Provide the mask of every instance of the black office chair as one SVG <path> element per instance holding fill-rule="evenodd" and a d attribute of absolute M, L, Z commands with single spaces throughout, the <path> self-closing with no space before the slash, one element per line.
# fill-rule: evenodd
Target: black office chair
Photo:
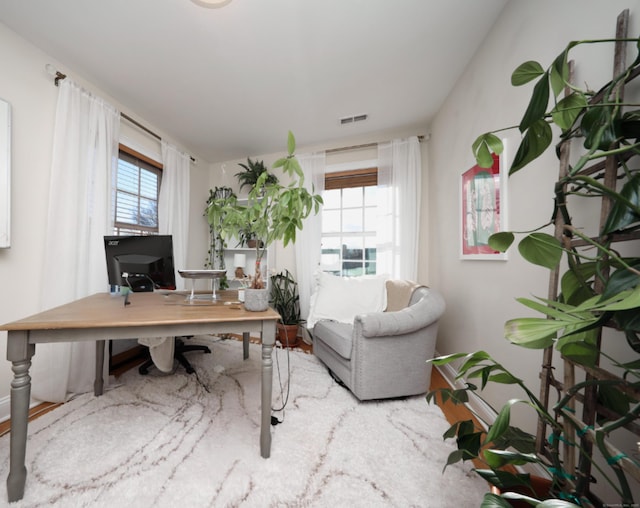
<path fill-rule="evenodd" d="M 188 374 L 193 374 L 195 370 L 183 354 L 192 351 L 202 351 L 206 354 L 211 352 L 209 347 L 202 345 L 187 345 L 180 337 L 175 337 L 174 357 L 185 369 Z M 153 360 L 149 359 L 144 364 L 139 367 L 139 374 L 144 375 L 148 375 L 149 368 L 154 366 Z M 184 338 L 189 339 L 194 336 L 184 336 Z"/>

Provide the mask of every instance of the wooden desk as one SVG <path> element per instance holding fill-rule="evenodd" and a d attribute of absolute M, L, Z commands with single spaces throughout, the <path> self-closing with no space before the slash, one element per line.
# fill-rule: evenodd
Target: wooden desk
<path fill-rule="evenodd" d="M 123 297 L 99 293 L 0 327 L 8 332 L 7 359 L 12 362 L 14 377 L 11 384 L 10 468 L 7 483 L 9 503 L 23 498 L 27 471 L 25 462 L 31 382 L 29 371 L 37 343 L 96 341 L 96 378 L 94 386 L 94 395 L 101 395 L 103 388 L 102 372 L 106 340 L 126 339 L 148 337 L 232 333 L 245 334 L 260 333 L 262 338 L 262 371 L 260 453 L 263 458 L 269 458 L 271 444 L 270 421 L 272 394 L 272 352 L 275 342 L 275 327 L 280 315 L 272 309 L 262 312 L 250 312 L 241 307 L 232 308 L 222 302 L 194 301 L 190 303 L 181 294 L 151 293 L 133 293 L 128 296 L 130 304 L 125 306 Z"/>

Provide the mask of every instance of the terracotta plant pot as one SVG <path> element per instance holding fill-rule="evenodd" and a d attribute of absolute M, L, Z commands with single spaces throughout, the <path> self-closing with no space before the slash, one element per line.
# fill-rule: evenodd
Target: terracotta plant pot
<path fill-rule="evenodd" d="M 298 325 L 284 325 L 280 323 L 277 323 L 277 338 L 280 343 L 285 347 L 293 347 L 297 346 L 299 340 L 297 335 L 298 329 Z"/>

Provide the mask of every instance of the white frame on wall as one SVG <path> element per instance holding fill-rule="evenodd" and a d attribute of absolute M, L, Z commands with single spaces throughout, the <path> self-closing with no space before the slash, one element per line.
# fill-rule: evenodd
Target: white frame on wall
<path fill-rule="evenodd" d="M 11 111 L 10 104 L 0 98 L 0 248 L 10 248 L 11 207 Z"/>

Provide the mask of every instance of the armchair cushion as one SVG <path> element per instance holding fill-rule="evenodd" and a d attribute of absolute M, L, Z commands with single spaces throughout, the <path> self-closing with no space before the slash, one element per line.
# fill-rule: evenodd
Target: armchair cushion
<path fill-rule="evenodd" d="M 347 324 L 353 324 L 353 319 L 358 314 L 383 311 L 387 305 L 385 283 L 387 276 L 340 277 L 319 271 L 316 275 L 316 288 L 314 293 L 311 297 L 309 315 L 307 319 L 307 327 L 312 330 L 317 321 L 325 319 Z"/>

